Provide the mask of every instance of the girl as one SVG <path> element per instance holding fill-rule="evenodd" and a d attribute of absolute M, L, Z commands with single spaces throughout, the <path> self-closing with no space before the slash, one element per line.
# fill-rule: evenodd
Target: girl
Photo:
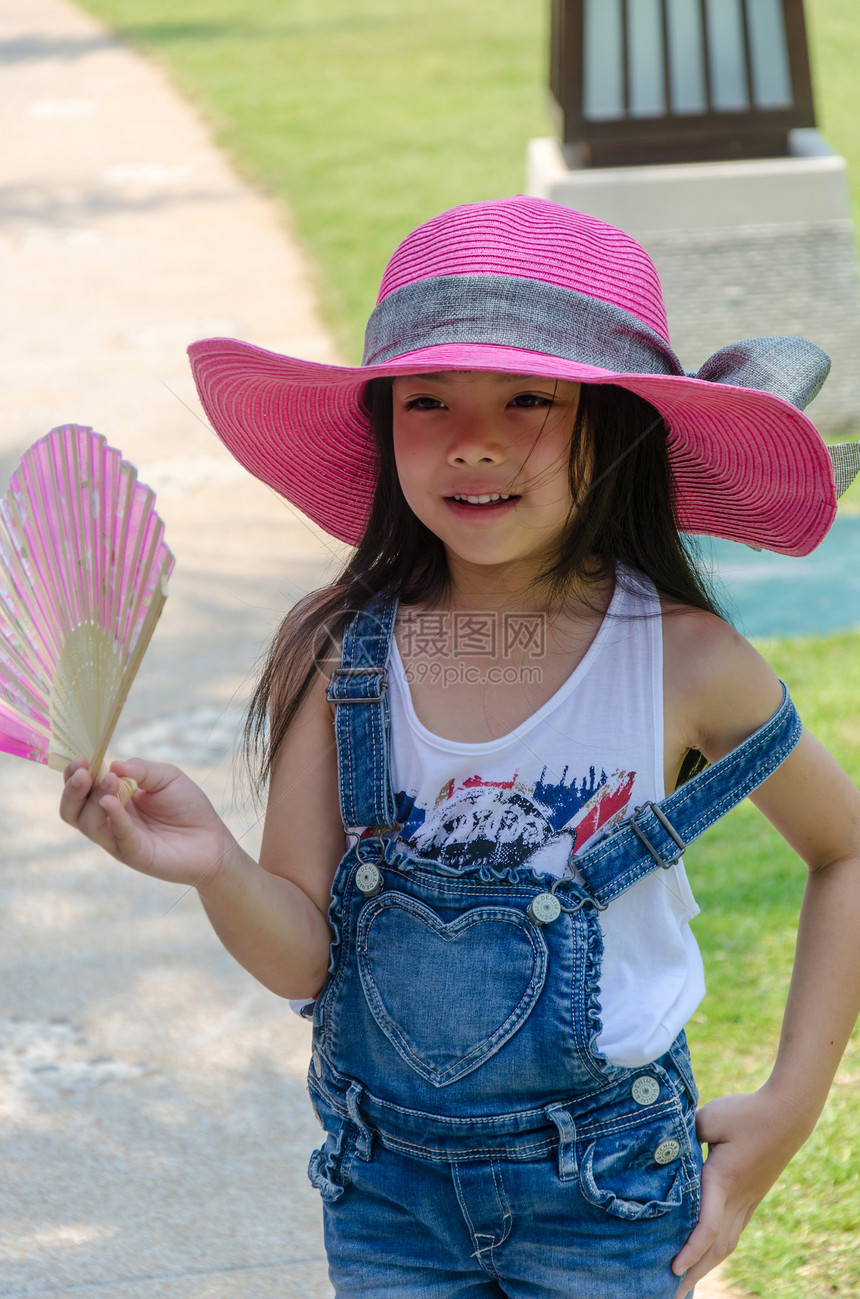
<path fill-rule="evenodd" d="M 802 555 L 819 543 L 835 516 L 834 472 L 825 445 L 801 410 L 824 381 L 828 359 L 800 339 L 754 339 L 720 351 L 694 376 L 685 375 L 670 347 L 659 282 L 647 254 L 620 230 L 547 202 L 518 198 L 454 208 L 413 232 L 391 258 L 368 329 L 365 362 L 358 370 L 310 364 L 220 338 L 190 348 L 198 388 L 213 425 L 240 462 L 355 550 L 340 579 L 286 617 L 253 700 L 247 735 L 270 786 L 260 864 L 248 859 L 197 788 L 172 766 L 120 761 L 97 789 L 80 759 L 69 766 L 60 814 L 125 863 L 166 880 L 195 885 L 219 937 L 247 970 L 314 1020 L 309 1090 L 327 1134 L 308 1171 L 322 1195 L 331 1276 L 339 1297 L 482 1296 L 679 1299 L 734 1246 L 752 1212 L 815 1124 L 857 1012 L 860 989 L 860 794 L 799 722 L 783 686 L 754 650 L 721 619 L 685 551 L 679 528 Z M 681 861 L 684 845 L 748 793 L 808 864 L 792 989 L 774 1071 L 758 1093 L 714 1100 L 699 1111 L 683 1030 L 703 993 L 702 965 L 688 924 L 696 909 Z M 141 786 L 125 809 L 115 795 L 120 775 Z"/>

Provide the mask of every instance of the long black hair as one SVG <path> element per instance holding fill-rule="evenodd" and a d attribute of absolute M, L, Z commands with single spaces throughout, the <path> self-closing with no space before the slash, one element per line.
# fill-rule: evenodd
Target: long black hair
<path fill-rule="evenodd" d="M 573 506 L 566 526 L 539 580 L 549 603 L 562 606 L 575 581 L 578 589 L 605 584 L 620 564 L 650 577 L 660 595 L 682 606 L 720 613 L 676 525 L 675 490 L 668 453 L 666 424 L 659 412 L 641 397 L 617 385 L 582 385 L 571 438 L 568 473 Z M 286 616 L 271 646 L 251 701 L 244 730 L 245 754 L 259 793 L 267 784 L 274 758 L 315 674 L 331 664 L 332 651 L 353 612 L 378 593 L 397 595 L 403 604 L 433 604 L 445 598 L 449 580 L 444 544 L 411 512 L 400 487 L 393 449 L 392 382 L 387 378 L 369 382 L 364 399 L 377 450 L 377 484 L 365 533 L 335 583 L 306 597 Z"/>

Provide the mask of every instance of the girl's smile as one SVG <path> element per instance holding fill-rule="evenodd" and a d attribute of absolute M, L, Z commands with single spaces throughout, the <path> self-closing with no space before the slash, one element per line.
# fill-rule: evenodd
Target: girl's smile
<path fill-rule="evenodd" d="M 568 382 L 500 373 L 451 371 L 396 378 L 393 383 L 393 424 L 394 450 L 401 488 L 412 511 L 445 545 L 450 561 L 483 566 L 500 565 L 538 571 L 569 518 L 573 505 L 569 475 L 570 444 L 580 386 Z"/>

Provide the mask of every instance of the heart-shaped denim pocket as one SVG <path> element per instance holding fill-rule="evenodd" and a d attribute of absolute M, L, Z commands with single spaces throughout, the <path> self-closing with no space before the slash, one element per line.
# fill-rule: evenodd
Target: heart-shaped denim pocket
<path fill-rule="evenodd" d="M 358 966 L 365 997 L 375 1020 L 404 1060 L 421 1076 L 438 1087 L 448 1085 L 477 1068 L 515 1034 L 529 1016 L 545 983 L 548 950 L 540 929 L 530 921 L 524 910 L 497 906 L 475 907 L 446 924 L 431 908 L 411 896 L 392 891 L 379 894 L 363 907 L 357 927 Z"/>

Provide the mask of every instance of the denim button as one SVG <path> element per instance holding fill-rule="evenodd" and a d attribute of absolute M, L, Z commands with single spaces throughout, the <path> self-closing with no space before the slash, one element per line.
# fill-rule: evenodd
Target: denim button
<path fill-rule="evenodd" d="M 313 1067 L 317 1077 L 321 1077 L 322 1073 L 322 1069 L 320 1057 L 317 1050 L 315 1048 L 312 1053 L 312 1059 Z"/>
<path fill-rule="evenodd" d="M 658 1098 L 660 1089 L 657 1081 L 651 1076 L 643 1075 L 634 1080 L 631 1090 L 632 1097 L 637 1104 L 644 1106 L 650 1105 Z"/>
<path fill-rule="evenodd" d="M 534 922 L 542 926 L 550 924 L 557 918 L 561 911 L 561 905 L 557 898 L 551 892 L 545 892 L 537 895 L 532 899 L 527 908 L 527 913 Z"/>
<path fill-rule="evenodd" d="M 357 888 L 367 897 L 373 897 L 383 889 L 383 878 L 376 865 L 372 863 L 364 863 L 359 866 L 355 876 Z"/>
<path fill-rule="evenodd" d="M 680 1153 L 680 1145 L 675 1139 L 668 1139 L 659 1144 L 654 1153 L 654 1160 L 659 1164 L 667 1164 L 677 1159 Z"/>

